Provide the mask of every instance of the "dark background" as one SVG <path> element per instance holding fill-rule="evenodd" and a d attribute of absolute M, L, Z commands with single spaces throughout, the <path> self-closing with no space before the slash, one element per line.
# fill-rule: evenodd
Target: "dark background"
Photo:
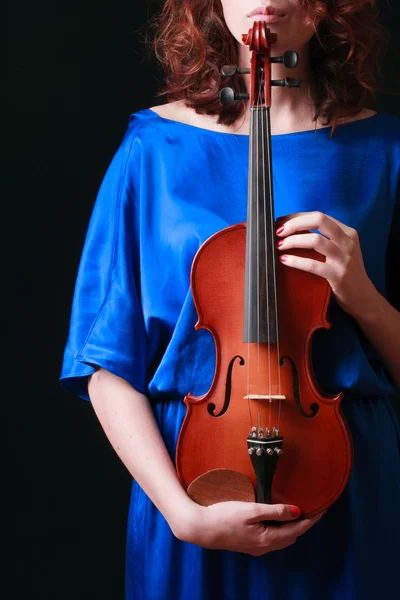
<path fill-rule="evenodd" d="M 11 338 L 6 350 L 9 364 L 3 372 L 3 403 L 7 404 L 7 464 L 11 476 L 4 492 L 13 509 L 3 517 L 12 524 L 11 544 L 2 546 L 11 562 L 10 587 L 4 597 L 39 600 L 123 600 L 125 532 L 131 478 L 111 448 L 94 415 L 90 404 L 63 390 L 58 381 L 67 334 L 74 283 L 90 214 L 102 179 L 126 129 L 130 113 L 163 102 L 155 96 L 162 78 L 154 60 L 147 59 L 143 37 L 144 27 L 160 2 L 129 1 L 107 2 L 88 0 L 81 4 L 23 0 L 8 6 L 8 61 L 7 108 L 3 113 L 3 123 L 9 136 L 0 161 L 9 176 L 10 187 L 3 196 L 3 237 L 6 241 L 3 257 L 3 293 L 6 297 L 5 326 Z M 385 65 L 385 82 L 387 89 L 399 88 L 399 6 L 382 1 L 382 20 L 391 33 L 391 46 Z M 399 97 L 379 95 L 376 108 L 400 116 Z"/>

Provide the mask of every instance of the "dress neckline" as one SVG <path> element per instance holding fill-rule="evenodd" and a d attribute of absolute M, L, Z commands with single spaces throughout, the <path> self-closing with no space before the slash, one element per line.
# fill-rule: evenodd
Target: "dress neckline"
<path fill-rule="evenodd" d="M 157 113 L 149 108 L 146 108 L 138 112 L 146 113 L 153 116 L 154 118 L 180 126 L 213 134 L 220 136 L 230 136 L 236 138 L 243 138 L 248 141 L 249 134 L 244 134 L 232 133 L 217 131 L 178 121 L 161 116 Z M 272 135 L 271 138 L 284 138 L 290 136 L 302 136 L 312 134 L 321 131 L 330 131 L 332 126 L 326 126 L 320 128 Z M 343 128 L 347 128 L 351 126 L 355 126 L 367 121 L 369 121 L 385 114 L 384 110 L 366 118 L 351 121 L 338 126 L 338 132 Z"/>

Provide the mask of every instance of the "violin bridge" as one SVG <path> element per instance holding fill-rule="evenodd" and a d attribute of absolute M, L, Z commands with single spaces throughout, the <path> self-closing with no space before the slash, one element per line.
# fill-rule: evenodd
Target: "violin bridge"
<path fill-rule="evenodd" d="M 286 396 L 282 395 L 268 395 L 254 394 L 251 394 L 244 396 L 245 401 L 246 400 L 286 400 Z"/>

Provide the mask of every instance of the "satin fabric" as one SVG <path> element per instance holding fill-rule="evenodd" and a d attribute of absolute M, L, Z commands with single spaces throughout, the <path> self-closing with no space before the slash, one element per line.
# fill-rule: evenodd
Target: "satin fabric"
<path fill-rule="evenodd" d="M 88 401 L 87 378 L 96 364 L 123 378 L 149 397 L 165 443 L 172 458 L 186 408 L 182 400 L 189 391 L 198 396 L 208 391 L 214 374 L 215 348 L 210 333 L 194 329 L 197 318 L 190 289 L 190 269 L 196 251 L 209 236 L 223 228 L 246 220 L 249 136 L 216 132 L 162 118 L 148 108 L 130 115 L 127 130 L 104 177 L 95 202 L 79 267 L 60 382 L 75 394 Z M 339 600 L 364 600 L 396 597 L 400 548 L 400 426 L 390 399 L 396 388 L 381 359 L 355 321 L 332 300 L 328 312 L 333 328 L 315 332 L 312 350 L 313 367 L 320 386 L 330 393 L 345 391 L 342 406 L 353 435 L 355 463 L 345 492 L 318 524 L 287 549 L 260 557 L 222 551 L 210 551 L 176 540 L 163 517 L 134 481 L 127 530 L 126 600 Z M 340 127 L 330 140 L 330 128 L 272 136 L 275 216 L 319 210 L 358 230 L 366 272 L 380 293 L 387 297 L 386 265 L 388 247 L 398 252 L 400 237 L 393 223 L 400 218 L 400 120 L 384 112 Z"/>

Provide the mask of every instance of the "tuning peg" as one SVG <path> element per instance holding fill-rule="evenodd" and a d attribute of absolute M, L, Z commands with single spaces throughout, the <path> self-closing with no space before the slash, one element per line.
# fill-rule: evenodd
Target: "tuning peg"
<path fill-rule="evenodd" d="M 226 87 L 220 91 L 219 98 L 220 102 L 224 105 L 228 106 L 232 104 L 236 100 L 242 100 L 249 99 L 249 94 L 245 93 L 236 93 L 232 88 Z"/>
<path fill-rule="evenodd" d="M 283 57 L 271 57 L 271 63 L 282 63 L 288 68 L 293 68 L 297 67 L 299 58 L 297 52 L 293 51 L 286 51 Z"/>
<path fill-rule="evenodd" d="M 245 68 L 237 67 L 237 65 L 224 65 L 221 69 L 221 75 L 224 77 L 231 77 L 235 75 L 236 74 L 249 74 L 250 72 L 250 68 Z"/>
<path fill-rule="evenodd" d="M 290 88 L 295 87 L 300 87 L 301 80 L 297 78 L 293 78 L 287 77 L 287 78 L 279 80 L 271 80 L 271 85 L 274 86 L 281 86 Z"/>
<path fill-rule="evenodd" d="M 286 78 L 285 79 L 285 87 L 290 87 L 288 88 L 296 87 L 300 87 L 301 81 L 302 80 L 298 78 L 294 78 L 288 77 Z"/>

